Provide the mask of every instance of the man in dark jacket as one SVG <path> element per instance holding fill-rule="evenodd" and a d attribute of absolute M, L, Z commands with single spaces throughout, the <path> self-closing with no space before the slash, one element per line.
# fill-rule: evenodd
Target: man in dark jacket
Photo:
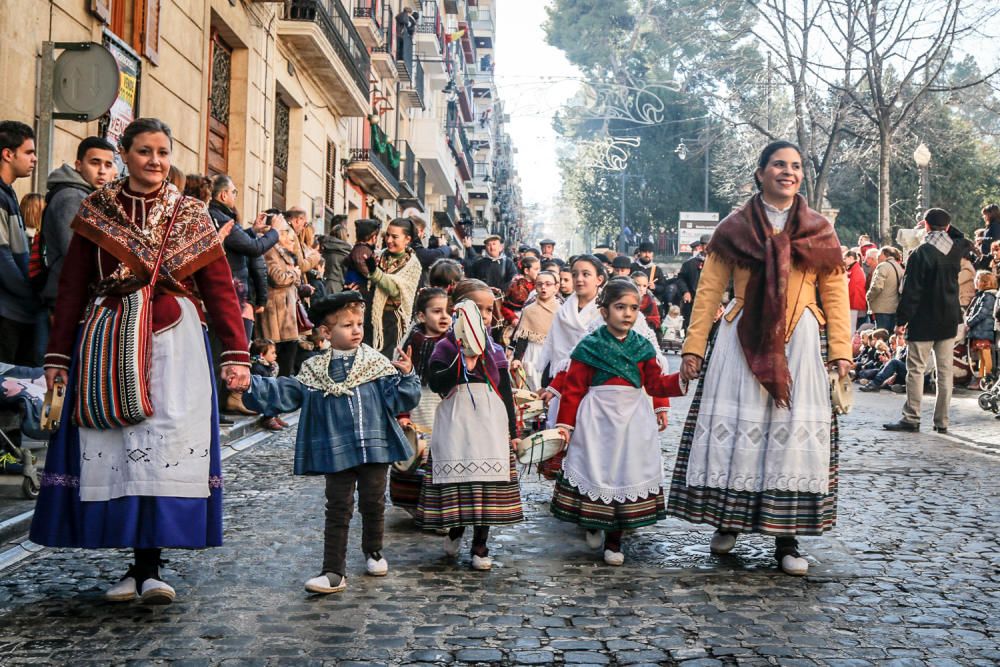
<path fill-rule="evenodd" d="M 346 260 L 352 250 L 352 246 L 347 240 L 347 231 L 343 224 L 338 224 L 333 226 L 329 234 L 324 235 L 320 243 L 320 250 L 324 261 L 325 269 L 324 279 L 328 295 L 336 294 L 345 290 L 345 282 Z"/>
<path fill-rule="evenodd" d="M 484 254 L 468 263 L 467 273 L 469 277 L 481 280 L 491 287 L 494 287 L 505 293 L 511 282 L 517 274 L 517 269 L 513 261 L 503 253 L 503 239 L 498 235 L 491 235 L 486 237 L 484 244 Z"/>
<path fill-rule="evenodd" d="M 364 340 L 365 344 L 371 344 L 373 337 L 373 331 L 371 319 L 371 310 L 373 296 L 369 281 L 370 272 L 368 268 L 369 260 L 375 256 L 375 249 L 378 236 L 381 226 L 377 220 L 369 219 L 357 219 L 355 223 L 355 234 L 356 242 L 345 262 L 345 269 L 344 280 L 346 289 L 355 289 L 362 294 L 366 304 L 364 326 Z"/>
<path fill-rule="evenodd" d="M 953 353 L 958 325 L 963 321 L 958 296 L 958 280 L 961 258 L 971 250 L 971 244 L 959 231 L 950 228 L 951 216 L 946 210 L 934 208 L 927 211 L 924 217 L 928 232 L 923 243 L 910 255 L 903 278 L 903 287 L 896 313 L 898 333 L 907 333 L 907 360 L 906 400 L 900 421 L 883 425 L 885 430 L 914 432 L 919 430 L 921 400 L 924 387 L 924 374 L 933 351 L 937 371 L 934 431 L 946 433 L 949 422 L 948 410 L 952 394 Z"/>
<path fill-rule="evenodd" d="M 31 287 L 28 276 L 29 244 L 17 197 L 12 185 L 17 179 L 31 176 L 37 161 L 33 130 L 25 124 L 17 121 L 1 121 L 0 126 L 0 362 L 31 366 L 37 365 L 35 339 L 35 323 L 41 311 L 41 305 Z"/>
<path fill-rule="evenodd" d="M 700 277 L 705 261 L 704 251 L 710 238 L 709 234 L 704 236 L 690 245 L 694 255 L 683 263 L 678 273 L 678 286 L 682 295 L 682 304 L 681 308 L 686 330 L 688 326 Z"/>
<path fill-rule="evenodd" d="M 654 246 L 652 242 L 645 241 L 640 243 L 634 260 L 631 265 L 631 272 L 642 271 L 650 280 L 650 289 L 661 305 L 666 306 L 668 299 L 667 287 L 669 279 L 667 273 L 659 266 L 654 263 Z"/>
<path fill-rule="evenodd" d="M 91 193 L 117 177 L 117 167 L 114 160 L 114 147 L 108 140 L 92 135 L 78 144 L 74 166 L 64 164 L 50 173 L 47 182 L 46 205 L 43 215 L 42 231 L 46 266 L 49 270 L 46 282 L 41 294 L 43 302 L 50 309 L 54 307 L 61 270 L 73 233 L 70 226 L 84 199 Z"/>
<path fill-rule="evenodd" d="M 244 297 L 254 308 L 254 312 L 261 312 L 267 300 L 266 281 L 258 285 L 256 280 L 251 289 L 251 264 L 255 259 L 260 258 L 278 242 L 278 233 L 269 226 L 270 220 L 268 214 L 264 213 L 258 215 L 250 229 L 244 229 L 238 225 L 238 218 L 235 206 L 237 190 L 231 178 L 225 175 L 219 175 L 214 178 L 212 187 L 213 197 L 208 208 L 209 214 L 218 229 L 232 221 L 236 227 L 224 238 L 223 245 L 234 281 L 242 288 Z M 252 339 L 254 320 L 252 316 L 243 318 L 248 341 Z"/>

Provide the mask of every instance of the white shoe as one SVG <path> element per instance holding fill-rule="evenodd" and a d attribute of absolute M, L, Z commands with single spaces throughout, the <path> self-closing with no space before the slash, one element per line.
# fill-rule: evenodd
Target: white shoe
<path fill-rule="evenodd" d="M 809 565 L 807 560 L 800 556 L 790 555 L 786 555 L 782 558 L 780 566 L 784 573 L 794 576 L 803 576 L 807 574 Z"/>
<path fill-rule="evenodd" d="M 378 552 L 374 552 L 370 554 L 367 554 L 366 565 L 366 571 L 369 576 L 385 576 L 388 571 L 388 564 L 384 557 Z"/>
<path fill-rule="evenodd" d="M 713 534 L 710 544 L 710 552 L 717 555 L 725 555 L 731 552 L 735 546 L 737 539 L 737 534 L 717 531 Z"/>
<path fill-rule="evenodd" d="M 492 569 L 492 560 L 489 555 L 481 557 L 474 554 L 472 556 L 472 568 L 481 571 L 486 571 Z"/>
<path fill-rule="evenodd" d="M 603 531 L 597 530 L 587 530 L 585 536 L 587 546 L 593 550 L 599 549 L 603 544 L 604 540 Z"/>
<path fill-rule="evenodd" d="M 144 604 L 155 605 L 164 605 L 169 604 L 175 599 L 176 595 L 175 590 L 168 584 L 160 580 L 153 578 L 149 578 L 142 583 L 141 590 L 141 599 Z"/>
<path fill-rule="evenodd" d="M 623 553 L 619 551 L 613 551 L 605 548 L 603 556 L 605 563 L 612 566 L 621 566 L 624 562 L 625 558 Z"/>
<path fill-rule="evenodd" d="M 346 589 L 347 585 L 345 577 L 332 573 L 324 573 L 319 576 L 309 579 L 305 584 L 306 591 L 319 594 L 327 594 L 340 592 Z"/>
<path fill-rule="evenodd" d="M 459 551 L 461 543 L 461 536 L 453 540 L 447 535 L 445 535 L 444 546 L 444 551 L 447 556 L 452 557 L 456 556 Z"/>
<path fill-rule="evenodd" d="M 138 596 L 136 579 L 129 574 L 105 592 L 104 596 L 106 600 L 113 602 L 125 602 L 135 600 Z"/>

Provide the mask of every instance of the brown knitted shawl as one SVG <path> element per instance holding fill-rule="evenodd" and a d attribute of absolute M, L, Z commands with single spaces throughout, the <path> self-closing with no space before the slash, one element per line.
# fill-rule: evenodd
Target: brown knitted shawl
<path fill-rule="evenodd" d="M 721 222 L 713 235 L 706 251 L 735 266 L 749 269 L 750 276 L 744 297 L 743 312 L 737 330 L 742 349 L 753 374 L 773 398 L 777 407 L 789 407 L 791 380 L 785 349 L 787 288 L 790 270 L 793 263 L 798 269 L 824 274 L 842 270 L 843 264 L 839 240 L 831 224 L 818 213 L 810 209 L 802 196 L 796 196 L 783 231 L 775 234 L 766 214 L 759 194 Z"/>

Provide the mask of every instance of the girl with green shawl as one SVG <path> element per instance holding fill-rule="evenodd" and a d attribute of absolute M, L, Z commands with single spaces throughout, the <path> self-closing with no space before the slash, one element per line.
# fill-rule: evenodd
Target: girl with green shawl
<path fill-rule="evenodd" d="M 608 565 L 622 565 L 621 539 L 624 530 L 655 524 L 666 516 L 662 487 L 663 473 L 657 422 L 648 397 L 681 396 L 686 389 L 678 374 L 665 375 L 656 358 L 654 346 L 632 329 L 641 314 L 638 289 L 629 280 L 610 281 L 598 301 L 605 324 L 581 340 L 573 351 L 563 387 L 556 425 L 569 443 L 552 499 L 552 513 L 559 519 L 581 525 L 588 530 L 588 543 L 595 548 L 600 546 L 600 531 L 604 531 L 604 560 Z"/>

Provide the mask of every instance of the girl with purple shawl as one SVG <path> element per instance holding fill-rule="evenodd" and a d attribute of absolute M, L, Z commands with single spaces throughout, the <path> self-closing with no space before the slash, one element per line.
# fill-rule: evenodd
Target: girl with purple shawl
<path fill-rule="evenodd" d="M 490 526 L 512 524 L 524 520 L 514 456 L 516 437 L 513 397 L 507 359 L 502 348 L 486 336 L 487 348 L 483 355 L 467 356 L 452 329 L 435 347 L 428 369 L 429 387 L 443 397 L 435 415 L 426 475 L 415 516 L 416 524 L 425 530 L 448 529 L 444 547 L 447 556 L 456 556 L 466 527 L 473 526 L 472 567 L 477 570 L 489 570 L 493 566 L 487 545 Z M 494 318 L 495 296 L 483 281 L 468 279 L 460 282 L 453 291 L 454 303 L 471 300 L 478 306 L 487 330 Z"/>

